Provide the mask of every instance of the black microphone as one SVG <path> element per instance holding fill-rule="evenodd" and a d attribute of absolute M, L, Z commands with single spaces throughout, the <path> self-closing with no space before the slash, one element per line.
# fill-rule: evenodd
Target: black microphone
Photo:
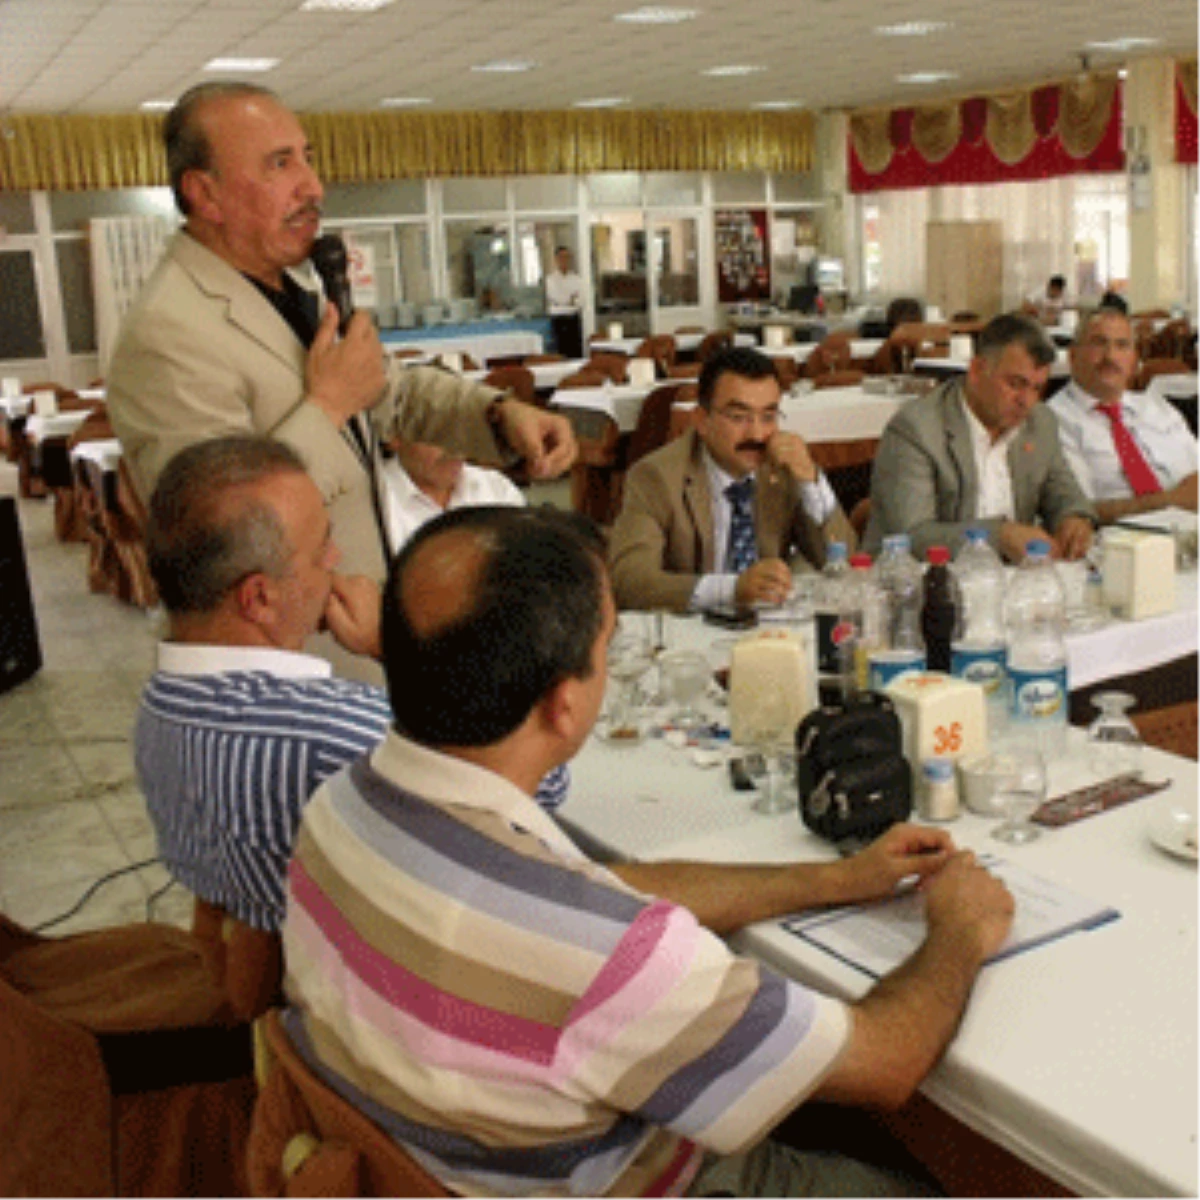
<path fill-rule="evenodd" d="M 343 238 L 335 234 L 325 234 L 316 239 L 312 247 L 310 256 L 314 267 L 321 279 L 328 299 L 335 305 L 339 314 L 339 333 L 344 335 L 354 311 L 351 289 L 348 276 L 348 256 Z"/>

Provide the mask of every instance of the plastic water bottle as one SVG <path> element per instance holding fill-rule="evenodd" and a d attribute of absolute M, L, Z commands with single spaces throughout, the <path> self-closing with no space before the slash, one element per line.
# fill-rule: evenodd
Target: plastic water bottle
<path fill-rule="evenodd" d="M 819 672 L 827 674 L 838 674 L 840 665 L 837 647 L 833 640 L 834 630 L 839 621 L 842 605 L 842 592 L 849 575 L 848 550 L 843 542 L 832 542 L 827 547 L 826 560 L 819 583 L 814 592 L 814 606 L 817 635 L 817 658 Z"/>
<path fill-rule="evenodd" d="M 1025 558 L 1008 587 L 1003 608 L 1008 638 L 1008 711 L 1011 734 L 1032 741 L 1046 756 L 1060 756 L 1065 749 L 1069 693 L 1066 649 L 1064 639 L 1066 623 L 1066 597 L 1050 557 L 1050 544 L 1037 538 L 1028 544 Z"/>
<path fill-rule="evenodd" d="M 970 529 L 953 567 L 961 598 L 962 608 L 959 634 L 952 643 L 951 674 L 982 685 L 988 702 L 989 725 L 997 732 L 1003 725 L 1006 704 L 1007 650 L 1004 617 L 1005 577 L 1002 561 L 990 545 L 984 529 Z"/>
<path fill-rule="evenodd" d="M 833 635 L 838 652 L 839 670 L 844 698 L 849 698 L 867 690 L 869 682 L 869 659 L 872 653 L 886 645 L 885 622 L 885 606 L 882 593 L 875 580 L 870 554 L 858 553 L 850 557 L 850 574 L 843 587 L 843 599 L 838 622 Z"/>
<path fill-rule="evenodd" d="M 884 538 L 881 555 L 876 564 L 876 576 L 886 607 L 885 625 L 887 645 L 872 652 L 870 656 L 869 685 L 873 691 L 882 690 L 894 679 L 911 671 L 924 670 L 926 663 L 925 645 L 921 627 L 921 612 L 923 597 L 923 569 L 910 552 L 910 540 L 908 534 L 895 534 Z"/>
<path fill-rule="evenodd" d="M 931 546 L 927 552 L 928 566 L 925 573 L 921 619 L 921 627 L 925 645 L 928 670 L 949 673 L 951 669 L 951 647 L 958 630 L 961 605 L 956 582 L 949 569 L 950 550 L 943 546 Z"/>

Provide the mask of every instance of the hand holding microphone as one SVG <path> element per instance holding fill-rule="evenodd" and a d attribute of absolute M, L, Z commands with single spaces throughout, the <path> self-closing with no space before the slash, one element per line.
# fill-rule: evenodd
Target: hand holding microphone
<path fill-rule="evenodd" d="M 385 385 L 382 344 L 368 315 L 355 313 L 347 270 L 348 259 L 344 242 L 336 235 L 328 234 L 316 239 L 311 254 L 312 262 L 322 280 L 329 302 L 310 349 L 306 365 L 307 398 L 324 411 L 339 428 L 354 415 L 372 406 L 378 399 Z"/>

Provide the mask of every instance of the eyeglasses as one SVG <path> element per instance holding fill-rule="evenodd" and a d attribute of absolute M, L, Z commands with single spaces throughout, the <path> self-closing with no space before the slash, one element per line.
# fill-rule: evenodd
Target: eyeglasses
<path fill-rule="evenodd" d="M 776 407 L 760 410 L 751 409 L 740 406 L 731 406 L 726 408 L 713 410 L 712 415 L 723 419 L 736 429 L 747 429 L 756 423 L 760 422 L 765 425 L 773 426 L 778 424 L 780 417 L 780 410 Z"/>

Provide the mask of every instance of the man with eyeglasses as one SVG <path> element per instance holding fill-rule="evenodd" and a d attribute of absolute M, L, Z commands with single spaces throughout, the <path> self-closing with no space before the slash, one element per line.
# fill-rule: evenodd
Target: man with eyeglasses
<path fill-rule="evenodd" d="M 1036 320 L 1021 314 L 1004 314 L 993 319 L 980 333 L 977 351 L 964 378 L 949 381 L 928 395 L 910 400 L 895 414 L 884 431 L 873 467 L 870 517 L 864 537 L 865 548 L 874 551 L 888 534 L 907 533 L 917 556 L 936 544 L 956 549 L 970 526 L 986 528 L 991 545 L 1008 561 L 1021 562 L 1029 540 L 1049 536 L 1055 556 L 1078 560 L 1089 550 L 1097 515 L 1063 455 L 1054 414 L 1039 401 L 1056 353 Z"/>
<path fill-rule="evenodd" d="M 792 569 L 821 569 L 829 541 L 854 542 L 854 534 L 827 480 L 815 465 L 802 438 L 780 429 L 781 385 L 772 360 L 754 350 L 734 347 L 719 352 L 706 362 L 698 383 L 697 427 L 636 463 L 627 476 L 623 504 L 611 534 L 610 563 L 619 608 L 689 611 L 785 602 L 792 588 Z"/>

